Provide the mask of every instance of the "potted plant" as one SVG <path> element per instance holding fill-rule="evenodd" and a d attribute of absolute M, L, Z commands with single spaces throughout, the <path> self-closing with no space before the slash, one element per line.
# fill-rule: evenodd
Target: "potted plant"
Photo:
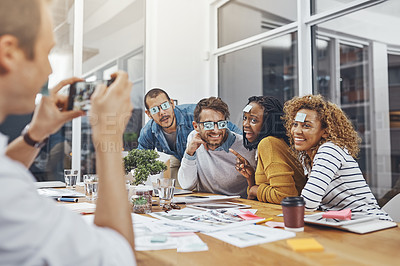
<path fill-rule="evenodd" d="M 124 165 L 126 174 L 129 174 L 131 171 L 134 178 L 130 183 L 133 185 L 132 190 L 132 195 L 130 199 L 133 205 L 133 211 L 136 213 L 146 213 L 151 212 L 152 198 L 152 194 L 153 188 L 144 185 L 150 175 L 154 175 L 159 173 L 167 169 L 166 163 L 156 160 L 159 158 L 159 154 L 153 150 L 146 150 L 132 149 L 124 159 Z"/>
<path fill-rule="evenodd" d="M 167 167 L 165 163 L 161 161 L 158 161 L 159 155 L 156 151 L 152 150 L 144 150 L 134 149 L 129 152 L 127 156 L 124 157 L 124 162 L 125 170 L 126 174 L 130 173 L 133 169 L 133 176 L 136 178 L 132 181 L 132 185 L 144 184 L 150 175 L 154 175 L 159 173 L 167 169 Z"/>

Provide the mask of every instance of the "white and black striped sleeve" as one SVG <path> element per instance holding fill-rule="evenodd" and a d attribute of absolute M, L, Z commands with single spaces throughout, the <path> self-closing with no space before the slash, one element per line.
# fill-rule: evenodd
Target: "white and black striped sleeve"
<path fill-rule="evenodd" d="M 301 194 L 304 199 L 306 203 L 306 210 L 316 210 L 320 205 L 322 198 L 326 195 L 327 189 L 329 185 L 341 166 L 341 161 L 342 157 L 341 153 L 337 150 L 335 146 L 328 145 L 324 145 L 319 148 L 317 153 L 314 158 L 312 169 L 307 182 Z"/>

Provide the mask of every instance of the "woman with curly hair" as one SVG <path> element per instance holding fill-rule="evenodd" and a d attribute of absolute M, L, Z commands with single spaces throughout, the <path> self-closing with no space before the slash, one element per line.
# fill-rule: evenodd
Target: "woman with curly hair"
<path fill-rule="evenodd" d="M 245 159 L 233 150 L 230 151 L 237 156 L 237 162 L 236 169 L 247 179 L 248 187 L 248 199 L 257 199 L 262 202 L 266 202 L 280 204 L 283 198 L 290 196 L 298 196 L 305 185 L 306 181 L 302 167 L 298 161 L 291 153 L 288 144 L 288 139 L 281 116 L 283 115 L 283 108 L 281 103 L 274 97 L 262 96 L 254 96 L 249 98 L 248 103 L 243 111 L 243 143 L 246 149 L 251 150 L 258 149 L 256 172 Z"/>
<path fill-rule="evenodd" d="M 284 119 L 290 142 L 301 162 L 308 172 L 308 180 L 301 194 L 306 202 L 306 210 L 315 210 L 319 208 L 323 211 L 350 209 L 354 212 L 376 216 L 380 219 L 391 220 L 387 213 L 381 210 L 376 200 L 364 178 L 358 164 L 355 159 L 359 151 L 359 145 L 361 141 L 348 118 L 338 106 L 325 100 L 321 95 L 309 95 L 301 97 L 296 97 L 286 103 L 284 107 L 285 114 Z"/>

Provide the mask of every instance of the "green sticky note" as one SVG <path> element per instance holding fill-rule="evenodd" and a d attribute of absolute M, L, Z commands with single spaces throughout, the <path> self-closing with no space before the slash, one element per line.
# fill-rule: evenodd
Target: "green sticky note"
<path fill-rule="evenodd" d="M 167 240 L 167 236 L 163 235 L 156 235 L 152 237 L 151 242 L 152 243 L 165 243 Z"/>

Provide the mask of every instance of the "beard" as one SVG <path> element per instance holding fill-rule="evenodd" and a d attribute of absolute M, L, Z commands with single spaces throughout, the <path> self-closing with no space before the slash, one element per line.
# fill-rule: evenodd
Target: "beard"
<path fill-rule="evenodd" d="M 207 131 L 199 132 L 201 139 L 208 145 L 206 146 L 212 150 L 213 150 L 217 148 L 223 144 L 226 140 L 228 135 L 226 131 L 225 129 L 222 133 L 222 139 L 219 141 L 213 141 L 211 142 L 209 138 L 209 135 L 214 134 L 212 130 L 209 134 Z"/>
<path fill-rule="evenodd" d="M 171 123 L 169 126 L 160 126 L 163 128 L 170 128 L 172 125 L 173 127 L 173 125 L 175 121 L 175 117 L 174 115 Z M 168 119 L 170 116 L 168 115 L 163 116 L 160 120 L 160 121 L 166 118 Z"/>

